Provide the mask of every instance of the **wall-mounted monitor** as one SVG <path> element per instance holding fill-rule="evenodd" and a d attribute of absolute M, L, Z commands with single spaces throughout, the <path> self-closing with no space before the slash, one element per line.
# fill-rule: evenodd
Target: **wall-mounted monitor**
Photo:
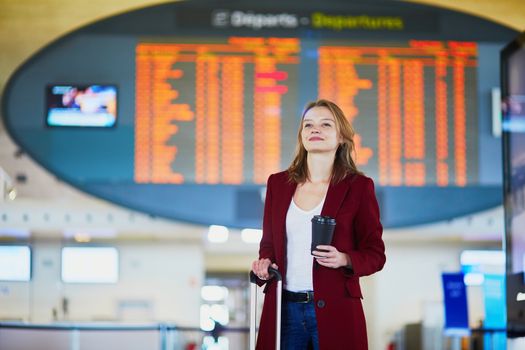
<path fill-rule="evenodd" d="M 0 246 L 0 281 L 29 281 L 31 278 L 31 251 L 29 246 L 11 245 Z"/>
<path fill-rule="evenodd" d="M 117 88 L 113 85 L 75 85 L 57 84 L 47 86 L 46 99 L 46 125 L 50 126 L 87 127 L 111 127 L 116 124 L 117 116 Z"/>
<path fill-rule="evenodd" d="M 117 249 L 113 247 L 62 247 L 61 276 L 63 282 L 70 283 L 114 283 L 118 282 L 119 266 L 119 255 Z"/>
<path fill-rule="evenodd" d="M 504 202 L 505 214 L 506 281 L 507 305 L 507 333 L 509 337 L 525 337 L 525 180 L 525 32 L 505 47 L 501 54 L 501 89 L 502 93 L 503 167 Z"/>

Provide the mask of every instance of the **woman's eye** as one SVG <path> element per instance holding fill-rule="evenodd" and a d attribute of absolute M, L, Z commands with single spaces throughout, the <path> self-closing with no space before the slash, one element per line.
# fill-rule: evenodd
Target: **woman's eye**
<path fill-rule="evenodd" d="M 311 127 L 312 124 L 306 123 L 308 124 L 304 124 L 304 128 L 308 128 Z"/>
<path fill-rule="evenodd" d="M 329 123 L 324 123 L 323 126 L 327 127 L 331 127 L 332 125 Z"/>

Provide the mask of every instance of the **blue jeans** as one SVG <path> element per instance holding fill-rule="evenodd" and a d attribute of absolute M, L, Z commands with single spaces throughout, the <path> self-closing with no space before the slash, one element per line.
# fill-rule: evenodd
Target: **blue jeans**
<path fill-rule="evenodd" d="M 282 310 L 281 350 L 307 350 L 310 342 L 314 350 L 319 350 L 319 345 L 317 325 L 314 303 L 313 301 L 306 303 L 287 302 L 283 300 Z"/>

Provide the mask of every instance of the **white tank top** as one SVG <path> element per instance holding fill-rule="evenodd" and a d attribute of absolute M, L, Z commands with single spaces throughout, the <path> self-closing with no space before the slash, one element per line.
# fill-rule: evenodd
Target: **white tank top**
<path fill-rule="evenodd" d="M 286 219 L 287 253 L 287 268 L 285 285 L 285 289 L 296 292 L 301 291 L 309 291 L 313 290 L 312 274 L 313 258 L 310 253 L 311 239 L 311 220 L 314 215 L 320 215 L 325 199 L 325 198 L 314 208 L 307 211 L 303 210 L 297 206 L 292 198 L 287 214 Z"/>

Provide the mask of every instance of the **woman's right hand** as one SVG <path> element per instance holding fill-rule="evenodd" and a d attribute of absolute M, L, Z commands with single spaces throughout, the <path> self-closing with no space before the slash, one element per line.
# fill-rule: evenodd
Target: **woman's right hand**
<path fill-rule="evenodd" d="M 264 259 L 255 260 L 252 264 L 252 270 L 258 278 L 262 280 L 266 280 L 270 278 L 270 273 L 269 275 L 268 269 L 270 266 L 275 269 L 278 269 L 278 266 L 274 263 L 273 263 L 267 258 L 262 258 Z"/>

